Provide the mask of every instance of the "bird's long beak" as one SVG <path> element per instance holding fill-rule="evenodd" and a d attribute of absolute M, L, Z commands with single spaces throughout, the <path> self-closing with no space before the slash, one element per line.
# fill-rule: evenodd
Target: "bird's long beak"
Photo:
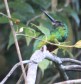
<path fill-rule="evenodd" d="M 56 23 L 56 20 L 48 14 L 47 13 L 44 9 L 41 8 L 41 11 L 53 22 L 51 23 Z"/>
<path fill-rule="evenodd" d="M 62 22 L 56 20 L 48 14 L 47 13 L 44 9 L 41 8 L 41 10 L 51 21 L 53 25 L 58 26 L 63 26 Z"/>

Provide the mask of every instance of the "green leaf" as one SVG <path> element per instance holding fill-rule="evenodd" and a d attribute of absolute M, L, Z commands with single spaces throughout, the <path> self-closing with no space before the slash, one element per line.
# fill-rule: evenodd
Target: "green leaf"
<path fill-rule="evenodd" d="M 72 2 L 75 6 L 76 11 L 79 12 L 80 10 L 79 0 L 72 0 Z"/>
<path fill-rule="evenodd" d="M 78 26 L 80 25 L 80 20 L 78 14 L 74 11 L 72 11 L 70 15 L 74 18 Z"/>
<path fill-rule="evenodd" d="M 7 48 L 9 49 L 10 46 L 14 44 L 14 38 L 12 33 L 11 31 L 9 38 L 9 43 Z M 17 40 L 18 40 L 23 36 L 17 36 Z"/>
<path fill-rule="evenodd" d="M 57 55 L 59 48 L 58 48 L 53 51 L 51 52 L 56 55 Z"/>
<path fill-rule="evenodd" d="M 11 1 L 9 4 L 10 8 L 14 8 L 12 9 L 15 10 L 15 11 L 20 13 L 23 14 L 31 13 L 34 14 L 35 13 L 31 5 L 25 2 L 19 1 L 17 0 L 13 2 Z"/>
<path fill-rule="evenodd" d="M 65 8 L 66 13 L 67 13 L 74 18 L 78 26 L 80 25 L 80 20 L 77 12 L 69 6 Z"/>
<path fill-rule="evenodd" d="M 36 37 L 36 33 L 35 30 L 34 30 L 29 27 L 24 27 L 24 33 L 25 31 L 27 45 L 29 45 L 32 39 Z"/>
<path fill-rule="evenodd" d="M 21 20 L 22 21 L 26 21 L 27 20 L 25 16 L 24 16 L 18 12 L 13 12 L 12 15 L 13 18 L 17 18 Z"/>
<path fill-rule="evenodd" d="M 9 2 L 9 7 L 15 12 L 12 12 L 12 16 L 19 19 L 24 22 L 32 18 L 35 14 L 35 12 L 32 6 L 25 1 L 21 0 L 23 1 L 15 0 L 14 2 L 12 1 Z"/>
<path fill-rule="evenodd" d="M 49 66 L 50 61 L 46 59 L 43 60 L 43 61 L 39 63 L 39 66 L 43 73 L 44 73 L 44 70 L 47 69 L 48 65 Z"/>
<path fill-rule="evenodd" d="M 49 36 L 50 34 L 50 30 L 43 26 L 42 25 L 38 26 L 34 24 L 31 24 L 40 30 L 45 36 Z"/>
<path fill-rule="evenodd" d="M 54 29 L 52 24 L 50 20 L 46 17 L 45 21 L 44 19 L 39 19 L 39 22 L 45 27 L 51 31 Z"/>
<path fill-rule="evenodd" d="M 3 16 L 1 17 L 0 18 L 0 23 L 8 23 L 9 22 L 8 18 L 7 18 Z"/>
<path fill-rule="evenodd" d="M 51 3 L 51 1 L 49 0 L 32 0 L 33 2 L 34 3 L 35 3 L 42 7 L 46 9 L 50 7 Z"/>
<path fill-rule="evenodd" d="M 41 36 L 39 36 L 37 40 L 35 40 L 34 44 L 33 51 L 37 50 L 38 48 L 39 43 L 42 41 L 43 35 Z M 43 46 L 42 44 L 41 46 Z"/>
<path fill-rule="evenodd" d="M 4 3 L 1 3 L 0 1 L 0 10 L 4 8 L 5 8 L 5 7 Z"/>
<path fill-rule="evenodd" d="M 74 47 L 79 48 L 81 48 L 81 40 L 79 40 L 74 46 Z"/>
<path fill-rule="evenodd" d="M 14 39 L 12 33 L 10 33 L 9 40 L 8 49 L 13 43 L 14 45 Z"/>

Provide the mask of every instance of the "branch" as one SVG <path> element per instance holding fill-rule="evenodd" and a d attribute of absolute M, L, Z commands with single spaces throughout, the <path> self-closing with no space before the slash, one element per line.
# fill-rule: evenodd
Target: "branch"
<path fill-rule="evenodd" d="M 34 61 L 31 63 L 29 63 L 28 67 L 27 76 L 26 81 L 27 79 L 27 84 L 35 84 L 37 71 L 38 63 L 42 61 L 44 58 L 45 60 L 46 55 L 44 54 L 46 51 L 46 46 L 44 46 L 44 49 L 36 50 L 32 56 L 31 56 L 30 60 Z"/>
<path fill-rule="evenodd" d="M 72 69 L 77 69 L 78 72 L 78 68 L 80 71 L 81 67 L 80 65 L 70 65 L 64 66 L 63 67 L 61 58 L 58 57 L 53 55 L 47 50 L 46 46 L 43 46 L 40 50 L 36 50 L 31 57 L 30 60 L 22 61 L 23 64 L 28 63 L 30 63 L 28 65 L 27 78 L 26 76 L 27 84 L 35 84 L 37 71 L 38 63 L 42 61 L 44 59 L 48 59 L 52 61 L 53 61 L 57 68 L 60 73 L 60 74 L 63 78 L 65 80 L 69 79 L 68 78 L 66 74 L 65 70 L 72 70 L 70 69 L 74 70 Z M 21 65 L 20 61 L 19 63 L 18 63 L 15 65 L 14 66 L 11 70 L 6 76 L 0 83 L 0 84 L 4 84 L 13 72 L 19 65 Z"/>
<path fill-rule="evenodd" d="M 60 74 L 58 72 L 55 76 L 54 74 L 54 77 L 50 78 L 51 81 L 47 84 L 54 84 L 52 83 L 58 79 L 56 78 L 60 78 Z M 44 82 L 44 84 L 45 84 L 45 83 Z"/>
<path fill-rule="evenodd" d="M 66 58 L 61 58 L 62 63 L 69 62 L 70 63 L 74 63 L 80 65 L 81 65 L 81 61 L 75 60 L 76 59 Z"/>
<path fill-rule="evenodd" d="M 55 10 L 58 12 L 62 12 L 66 7 L 68 7 L 71 2 L 71 0 L 65 0 L 65 3 L 63 7 L 59 9 Z"/>
<path fill-rule="evenodd" d="M 64 70 L 68 70 L 69 72 L 69 70 L 76 71 L 74 70 L 78 71 L 81 71 L 81 65 L 65 65 L 67 66 L 63 66 Z"/>
<path fill-rule="evenodd" d="M 20 51 L 20 50 L 16 36 L 16 34 L 14 28 L 13 23 L 10 19 L 9 21 L 11 28 L 14 39 L 17 52 L 19 58 L 20 64 L 21 62 L 21 67 L 25 81 L 26 83 L 26 76 L 24 67 L 22 61 L 22 57 Z M 11 18 L 11 16 L 8 4 L 7 0 L 4 0 L 5 5 L 8 17 Z"/>
<path fill-rule="evenodd" d="M 29 23 L 42 16 L 44 14 L 39 14 L 41 15 L 38 15 L 27 21 L 26 25 L 27 25 L 28 27 Z"/>
<path fill-rule="evenodd" d="M 0 84 L 4 84 L 11 75 L 13 73 L 17 67 L 21 65 L 20 61 L 19 63 L 15 64 L 8 74 L 6 76 L 0 83 Z M 25 60 L 21 62 L 24 64 L 26 64 L 32 62 L 29 60 Z"/>
<path fill-rule="evenodd" d="M 23 75 L 22 73 L 16 84 L 21 84 L 21 83 L 23 80 Z M 25 68 L 26 71 L 28 69 L 28 65 L 26 65 Z"/>
<path fill-rule="evenodd" d="M 53 83 L 56 84 L 81 84 L 81 79 L 77 79 L 75 80 L 70 80 L 57 83 Z"/>
<path fill-rule="evenodd" d="M 27 75 L 27 79 L 25 80 L 27 80 L 27 84 L 35 84 L 36 79 L 37 69 L 38 63 L 42 61 L 42 60 L 46 58 L 54 62 L 60 73 L 60 74 L 64 80 L 67 80 L 68 78 L 66 74 L 62 65 L 62 62 L 60 58 L 56 56 L 53 56 L 46 48 L 46 46 L 44 46 L 41 50 L 37 50 L 31 57 L 30 60 L 33 60 L 34 63 L 29 63 Z"/>

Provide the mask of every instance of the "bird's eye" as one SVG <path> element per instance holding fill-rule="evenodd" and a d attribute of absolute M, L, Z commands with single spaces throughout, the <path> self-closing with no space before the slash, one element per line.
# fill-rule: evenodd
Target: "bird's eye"
<path fill-rule="evenodd" d="M 64 26 L 64 24 L 63 23 L 59 23 L 60 26 Z"/>
<path fill-rule="evenodd" d="M 57 20 L 55 25 L 58 26 L 63 26 L 64 24 L 62 22 L 58 21 Z"/>

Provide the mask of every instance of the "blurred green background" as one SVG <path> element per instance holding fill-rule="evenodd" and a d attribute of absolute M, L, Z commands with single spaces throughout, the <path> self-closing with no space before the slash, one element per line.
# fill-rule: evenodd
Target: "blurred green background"
<path fill-rule="evenodd" d="M 39 8 L 40 6 L 47 10 L 55 19 L 59 20 L 59 17 L 62 21 L 66 22 L 68 27 L 69 31 L 68 39 L 65 41 L 70 41 L 71 44 L 73 44 L 77 42 L 77 41 L 81 39 L 81 4 L 81 0 L 8 0 L 8 2 L 10 9 L 11 14 L 13 18 L 18 19 L 20 20 L 21 24 L 17 25 L 18 24 L 14 24 L 14 27 L 17 32 L 17 26 L 19 31 L 20 28 L 21 30 L 23 26 L 29 28 L 27 27 L 32 28 L 31 23 L 37 24 L 37 25 L 41 24 L 49 29 L 52 29 L 52 24 L 50 22 L 43 14 L 40 10 Z M 0 81 L 2 80 L 13 66 L 15 64 L 19 61 L 16 50 L 14 42 L 11 31 L 8 19 L 5 17 L 1 15 L 0 16 Z M 54 82 L 62 80 L 58 77 L 56 78 L 58 79 L 54 79 L 54 77 L 58 75 L 55 74 L 58 72 L 54 65 L 53 64 L 49 64 L 43 71 L 43 65 L 41 69 L 39 67 L 38 71 L 38 75 L 37 79 L 36 84 L 52 84 Z M 29 38 L 27 37 L 22 36 L 18 37 L 18 40 L 22 56 L 23 60 L 29 59 L 34 50 L 34 39 Z M 70 57 L 72 58 L 81 60 L 81 49 L 78 49 L 75 48 L 71 49 L 72 54 L 65 53 L 65 56 L 59 49 L 58 56 L 63 57 Z M 11 76 L 6 83 L 7 84 L 16 84 L 21 74 L 21 71 L 20 66 Z M 81 78 L 80 72 L 74 72 L 68 71 L 70 72 L 67 72 L 70 78 L 70 79 Z M 3 0 L 0 0 L 0 13 L 2 13 L 6 14 L 6 11 L 5 6 Z M 37 30 L 36 34 L 39 35 L 37 28 L 36 30 Z M 47 64 L 49 63 L 46 60 Z M 28 31 L 24 33 L 28 33 Z M 32 34 L 32 32 L 29 33 Z M 44 70 L 44 75 L 43 73 Z M 42 76 L 41 74 L 42 72 Z"/>

